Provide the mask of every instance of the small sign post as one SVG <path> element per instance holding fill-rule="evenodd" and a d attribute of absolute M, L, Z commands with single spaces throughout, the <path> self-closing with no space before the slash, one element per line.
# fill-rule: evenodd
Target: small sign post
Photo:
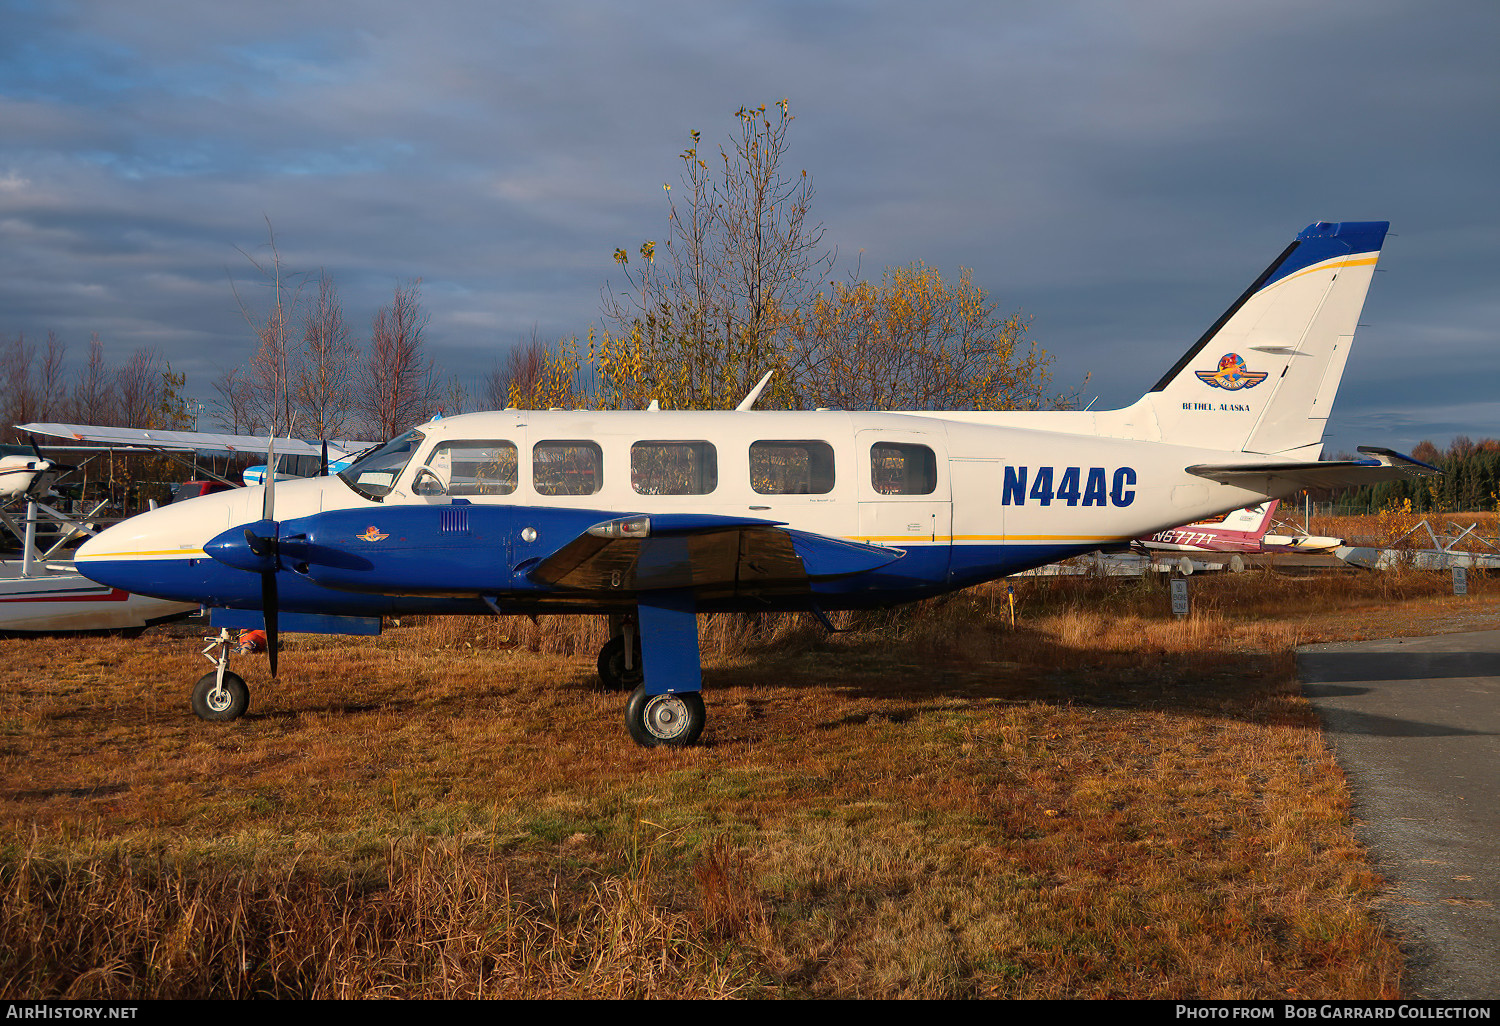
<path fill-rule="evenodd" d="M 1187 578 L 1175 577 L 1170 581 L 1172 608 L 1173 614 L 1179 618 L 1184 618 L 1189 614 L 1190 606 Z"/>
<path fill-rule="evenodd" d="M 1466 568 L 1461 566 L 1452 566 L 1453 588 L 1453 594 L 1456 596 L 1467 596 L 1467 575 Z"/>

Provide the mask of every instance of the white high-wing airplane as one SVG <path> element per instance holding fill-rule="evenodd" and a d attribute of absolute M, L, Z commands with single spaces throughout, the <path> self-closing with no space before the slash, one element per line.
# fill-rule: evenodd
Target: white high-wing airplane
<path fill-rule="evenodd" d="M 727 610 L 831 610 L 893 605 L 933 596 L 1308 488 L 1432 473 L 1432 468 L 1387 450 L 1362 449 L 1363 459 L 1317 463 L 1326 422 L 1388 224 L 1319 222 L 1304 230 L 1141 400 L 1121 410 L 1076 412 L 549 412 L 512 410 L 456 416 L 421 425 L 358 460 L 340 475 L 209 495 L 140 515 L 102 533 L 78 550 L 78 564 L 90 578 L 132 591 L 204 603 L 221 631 L 215 666 L 194 688 L 193 709 L 206 719 L 232 719 L 249 705 L 244 679 L 227 671 L 229 627 L 266 627 L 273 676 L 278 630 L 376 633 L 384 615 L 579 612 L 610 614 L 618 629 L 598 660 L 606 684 L 635 686 L 626 708 L 627 729 L 643 745 L 692 745 L 704 727 L 696 612 Z"/>
<path fill-rule="evenodd" d="M 168 454 L 183 452 L 206 451 L 262 454 L 274 447 L 278 480 L 315 476 L 322 472 L 322 461 L 326 458 L 329 473 L 337 473 L 347 468 L 358 453 L 374 447 L 373 443 L 347 440 L 314 440 L 208 432 L 119 427 L 65 423 L 34 423 L 16 426 L 21 431 L 83 442 L 96 443 L 129 451 L 143 450 Z M 247 467 L 242 476 L 245 484 L 254 486 L 265 484 L 265 465 Z"/>

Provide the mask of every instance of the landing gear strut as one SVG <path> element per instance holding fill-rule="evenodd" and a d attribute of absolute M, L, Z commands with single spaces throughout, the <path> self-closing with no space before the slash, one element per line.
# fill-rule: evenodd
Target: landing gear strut
<path fill-rule="evenodd" d="M 634 620 L 618 640 L 622 657 L 631 626 L 637 627 L 641 641 L 639 677 L 627 703 L 625 719 L 629 736 L 643 747 L 686 747 L 696 743 L 705 726 L 706 716 L 701 694 L 701 673 L 695 602 L 691 589 L 663 589 L 640 594 Z M 611 647 L 606 645 L 606 652 L 601 654 L 601 677 L 605 655 Z"/>
<path fill-rule="evenodd" d="M 644 682 L 641 641 L 637 622 L 633 616 L 610 616 L 612 639 L 603 646 L 598 656 L 597 667 L 601 684 L 606 690 L 617 691 L 632 690 Z"/>
<path fill-rule="evenodd" d="M 225 627 L 218 636 L 205 639 L 208 643 L 203 650 L 203 655 L 216 669 L 200 678 L 193 690 L 191 703 L 194 712 L 201 720 L 217 722 L 232 720 L 242 716 L 249 707 L 249 691 L 243 677 L 228 671 L 229 655 L 234 641 Z"/>

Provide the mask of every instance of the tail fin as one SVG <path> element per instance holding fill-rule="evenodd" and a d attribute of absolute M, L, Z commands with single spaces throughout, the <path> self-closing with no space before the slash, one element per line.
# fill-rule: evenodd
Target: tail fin
<path fill-rule="evenodd" d="M 1264 538 L 1271 526 L 1279 500 L 1270 500 L 1263 503 L 1153 534 L 1136 542 L 1139 547 L 1149 550 L 1239 552 L 1256 552 L 1261 550 Z"/>
<path fill-rule="evenodd" d="M 1389 222 L 1318 222 L 1306 228 L 1163 378 L 1131 410 L 1130 423 L 1156 422 L 1153 434 L 1162 440 L 1219 449 L 1315 460 Z"/>

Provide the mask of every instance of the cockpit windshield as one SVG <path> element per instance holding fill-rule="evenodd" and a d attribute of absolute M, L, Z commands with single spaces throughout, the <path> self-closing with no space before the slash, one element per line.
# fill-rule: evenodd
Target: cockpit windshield
<path fill-rule="evenodd" d="M 383 501 L 424 439 L 424 434 L 414 429 L 393 439 L 362 457 L 337 475 L 359 494 L 374 501 Z"/>

